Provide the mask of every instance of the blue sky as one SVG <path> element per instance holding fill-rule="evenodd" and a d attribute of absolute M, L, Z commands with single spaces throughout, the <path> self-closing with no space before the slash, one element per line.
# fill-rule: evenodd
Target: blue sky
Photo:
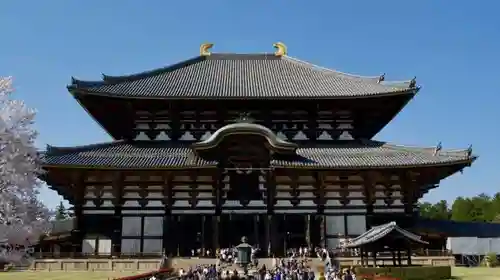
<path fill-rule="evenodd" d="M 99 79 L 101 73 L 115 75 L 138 72 L 171 64 L 197 55 L 200 42 L 215 42 L 213 52 L 273 52 L 273 42 L 282 41 L 287 44 L 289 55 L 332 69 L 366 75 L 386 74 L 387 81 L 416 77 L 422 89 L 413 101 L 375 138 L 399 144 L 434 146 L 441 140 L 444 148 L 466 148 L 470 143 L 480 157 L 473 167 L 442 182 L 441 187 L 431 192 L 424 198 L 429 201 L 452 200 L 459 195 L 469 196 L 484 192 L 490 194 L 500 190 L 498 171 L 499 145 L 497 141 L 499 134 L 500 72 L 500 30 L 500 1 L 482 1 L 480 5 L 472 5 L 470 1 L 334 1 L 264 0 L 242 1 L 189 1 L 71 0 L 29 1 L 3 1 L 0 7 L 0 24 L 3 38 L 0 47 L 0 76 L 13 75 L 19 98 L 38 110 L 36 125 L 40 135 L 36 144 L 43 148 L 46 144 L 68 146 L 111 140 L 66 91 L 71 76 L 86 79 Z M 42 198 L 51 208 L 61 200 L 53 191 L 43 190 Z"/>

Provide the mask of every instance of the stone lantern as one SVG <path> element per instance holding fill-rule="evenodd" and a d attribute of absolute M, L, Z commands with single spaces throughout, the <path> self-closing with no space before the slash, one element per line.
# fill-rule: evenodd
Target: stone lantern
<path fill-rule="evenodd" d="M 242 243 L 237 246 L 236 245 L 237 255 L 237 260 L 236 262 L 240 267 L 245 268 L 251 263 L 252 246 L 251 245 L 247 243 L 247 239 L 246 237 L 242 237 L 241 241 Z"/>

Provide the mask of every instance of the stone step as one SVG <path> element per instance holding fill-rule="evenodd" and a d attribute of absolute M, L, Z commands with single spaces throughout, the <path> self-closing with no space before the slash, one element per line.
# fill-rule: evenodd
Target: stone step
<path fill-rule="evenodd" d="M 178 269 L 182 268 L 184 269 L 188 269 L 191 267 L 195 267 L 199 265 L 213 265 L 217 264 L 217 260 L 214 258 L 172 258 L 170 263 L 173 268 Z M 320 267 L 324 266 L 323 262 L 318 258 L 308 258 L 307 265 L 315 270 L 316 270 Z M 273 267 L 273 258 L 258 258 L 260 268 L 264 264 L 268 269 Z M 231 270 L 235 269 L 240 270 L 239 266 L 232 264 L 227 264 L 221 263 L 223 269 L 227 270 Z"/>

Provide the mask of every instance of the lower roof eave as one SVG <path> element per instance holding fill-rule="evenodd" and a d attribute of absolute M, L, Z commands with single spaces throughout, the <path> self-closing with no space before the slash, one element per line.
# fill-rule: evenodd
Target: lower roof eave
<path fill-rule="evenodd" d="M 362 171 L 385 170 L 409 170 L 427 168 L 453 168 L 452 174 L 462 170 L 472 164 L 473 160 L 468 160 L 464 161 L 460 161 L 444 163 L 412 165 L 396 165 L 374 166 L 326 166 L 304 165 L 297 165 L 293 164 L 287 165 L 271 165 L 269 169 L 279 170 L 284 169 L 310 170 L 319 171 Z M 43 164 L 42 168 L 46 170 L 55 169 L 72 169 L 121 171 L 155 171 L 162 170 L 175 171 L 209 169 L 219 169 L 217 165 L 178 166 L 158 166 L 154 167 L 148 166 L 110 166 L 88 165 L 77 165 L 55 164 Z"/>

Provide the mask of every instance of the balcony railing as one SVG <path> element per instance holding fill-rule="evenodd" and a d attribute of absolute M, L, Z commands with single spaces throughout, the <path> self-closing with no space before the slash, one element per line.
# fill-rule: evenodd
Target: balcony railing
<path fill-rule="evenodd" d="M 414 250 L 411 252 L 412 256 L 419 257 L 429 257 L 448 256 L 452 256 L 452 252 L 449 250 L 434 250 L 422 249 L 420 250 Z M 342 251 L 337 253 L 336 256 L 341 257 L 360 257 L 359 251 L 355 250 L 351 250 L 347 251 Z M 389 250 L 385 252 L 379 252 L 377 253 L 377 257 L 391 257 L 392 259 L 392 254 Z M 406 252 L 402 251 L 400 256 L 407 256 Z M 368 252 L 368 256 L 372 256 L 372 252 Z"/>

